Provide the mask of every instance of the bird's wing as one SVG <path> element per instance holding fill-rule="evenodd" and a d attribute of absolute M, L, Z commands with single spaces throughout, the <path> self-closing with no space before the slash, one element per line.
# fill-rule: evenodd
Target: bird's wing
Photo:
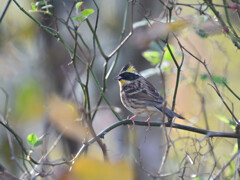
<path fill-rule="evenodd" d="M 131 99 L 135 99 L 145 101 L 146 104 L 156 107 L 160 112 L 162 112 L 164 111 L 167 117 L 170 118 L 176 117 L 181 119 L 185 119 L 185 118 L 169 109 L 166 106 L 163 110 L 164 107 L 162 106 L 164 102 L 164 101 L 163 97 L 159 94 L 153 85 L 144 78 L 143 77 L 139 80 L 137 80 L 127 85 L 125 91 L 127 97 Z"/>
<path fill-rule="evenodd" d="M 154 103 L 161 104 L 164 102 L 163 98 L 157 91 L 151 83 L 146 80 L 146 79 L 142 77 L 141 79 L 133 82 L 134 83 L 128 84 L 128 90 L 126 90 L 126 94 L 128 98 L 136 99 L 141 100 L 143 100 L 149 102 L 150 104 L 153 103 L 152 105 L 156 104 Z"/>

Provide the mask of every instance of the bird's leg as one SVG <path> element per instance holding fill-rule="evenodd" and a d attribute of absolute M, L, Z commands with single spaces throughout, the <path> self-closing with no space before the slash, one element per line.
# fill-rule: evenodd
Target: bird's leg
<path fill-rule="evenodd" d="M 150 122 L 151 116 L 149 117 L 148 118 L 145 122 L 149 123 L 148 124 L 148 128 L 146 130 L 147 132 L 150 128 Z"/>
<path fill-rule="evenodd" d="M 132 116 L 129 120 L 131 120 L 134 128 L 135 124 L 134 120 L 137 115 Z"/>

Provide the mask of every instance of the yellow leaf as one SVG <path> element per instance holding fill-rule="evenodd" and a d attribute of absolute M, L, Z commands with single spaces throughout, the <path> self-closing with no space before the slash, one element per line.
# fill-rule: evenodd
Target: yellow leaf
<path fill-rule="evenodd" d="M 76 105 L 70 101 L 63 100 L 56 96 L 54 96 L 50 98 L 48 105 L 48 115 L 51 121 L 60 131 L 64 132 L 65 135 L 76 140 L 81 141 L 84 135 L 85 138 L 86 132 L 86 128 L 81 125 L 81 122 L 79 122 L 79 118 L 80 119 Z"/>
<path fill-rule="evenodd" d="M 149 28 L 144 28 L 143 30 L 139 31 L 136 32 L 135 39 L 136 42 L 135 42 L 137 46 L 143 48 L 147 46 L 153 41 L 160 38 L 161 39 L 166 39 L 166 37 L 170 34 L 168 33 L 181 31 L 183 30 L 191 24 L 190 19 L 186 19 L 182 20 L 181 19 L 170 23 L 158 22 L 154 21 Z"/>
<path fill-rule="evenodd" d="M 102 161 L 86 157 L 81 157 L 76 160 L 71 173 L 76 179 L 87 180 L 133 180 L 134 178 L 134 171 L 130 164 L 126 161 L 124 161 L 112 164 L 112 163 L 104 161 Z"/>
<path fill-rule="evenodd" d="M 187 20 L 177 20 L 177 21 L 169 23 L 168 26 L 169 33 L 170 32 L 175 32 L 183 29 L 187 27 L 188 25 L 188 24 Z"/>

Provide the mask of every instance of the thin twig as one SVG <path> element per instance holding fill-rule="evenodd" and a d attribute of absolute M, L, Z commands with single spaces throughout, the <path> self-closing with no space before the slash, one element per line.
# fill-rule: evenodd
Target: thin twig
<path fill-rule="evenodd" d="M 211 143 L 209 139 L 207 139 L 208 145 L 209 143 L 210 151 L 210 152 L 213 158 L 213 163 L 214 161 L 213 167 L 211 171 L 208 179 L 210 179 L 217 165 L 216 157 L 214 152 L 214 148 Z"/>
<path fill-rule="evenodd" d="M 178 38 L 175 39 L 177 40 L 179 44 L 182 48 L 184 50 L 198 61 L 203 65 L 207 72 L 213 84 L 212 88 L 213 86 L 213 88 L 216 92 L 219 97 L 229 112 L 232 116 L 234 120 L 235 120 L 237 124 L 240 124 L 240 121 L 239 123 L 238 119 L 233 112 L 229 107 L 226 102 L 223 98 L 218 88 L 218 87 L 215 82 L 212 75 L 209 70 L 205 61 L 203 61 L 197 57 L 184 47 L 180 42 Z"/>
<path fill-rule="evenodd" d="M 8 0 L 8 1 L 5 7 L 1 16 L 0 17 L 0 23 L 1 23 L 7 11 L 7 9 L 8 9 L 10 4 L 12 0 Z M 3 3 L 3 2 L 2 1 L 2 3 Z"/>
<path fill-rule="evenodd" d="M 240 100 L 240 98 L 228 85 L 224 80 L 223 83 L 232 94 L 239 100 Z"/>
<path fill-rule="evenodd" d="M 230 164 L 240 153 L 240 149 L 239 151 L 235 153 L 229 161 L 220 169 L 214 177 L 213 179 L 216 180 L 214 179 L 219 179 L 219 178 L 222 173 Z"/>
<path fill-rule="evenodd" d="M 34 171 L 35 172 L 36 172 L 36 168 L 40 165 L 41 165 L 41 162 L 46 159 L 46 158 L 55 148 L 60 141 L 64 133 L 63 131 L 62 134 L 61 132 L 53 143 L 52 145 L 44 155 L 38 160 L 38 164 L 34 166 L 33 170 L 30 172 L 33 176 Z"/>
<path fill-rule="evenodd" d="M 172 104 L 172 110 L 174 111 L 175 108 L 176 100 L 178 89 L 180 78 L 181 69 L 184 61 L 184 54 L 182 49 L 180 45 L 179 45 L 182 52 L 182 60 L 180 66 L 178 63 L 168 43 L 167 45 L 168 51 L 169 51 L 172 58 L 176 66 L 177 70 L 177 74 L 175 87 L 173 99 Z"/>

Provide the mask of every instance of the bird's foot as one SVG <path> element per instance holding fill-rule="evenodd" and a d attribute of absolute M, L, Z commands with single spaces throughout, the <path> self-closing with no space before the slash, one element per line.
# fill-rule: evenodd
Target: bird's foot
<path fill-rule="evenodd" d="M 135 115 L 130 118 L 128 119 L 132 121 L 132 129 L 134 129 L 135 125 L 134 118 L 135 120 L 136 115 Z M 129 127 L 130 127 L 130 126 L 129 125 Z"/>
<path fill-rule="evenodd" d="M 146 130 L 147 132 L 150 128 L 150 116 L 145 122 L 149 123 L 148 124 L 148 128 Z"/>

